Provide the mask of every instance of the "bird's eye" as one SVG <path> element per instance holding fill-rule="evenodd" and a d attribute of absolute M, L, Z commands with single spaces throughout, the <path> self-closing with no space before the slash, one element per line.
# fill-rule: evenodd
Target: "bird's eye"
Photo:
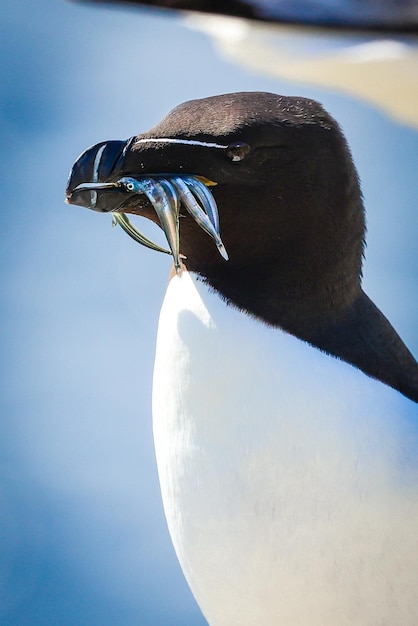
<path fill-rule="evenodd" d="M 226 155 L 231 161 L 235 162 L 242 161 L 249 153 L 251 149 L 247 143 L 241 142 L 236 142 L 228 145 L 226 151 Z"/>
<path fill-rule="evenodd" d="M 126 183 L 125 186 L 126 190 L 129 191 L 134 191 L 135 187 L 133 183 L 131 181 L 130 183 Z"/>

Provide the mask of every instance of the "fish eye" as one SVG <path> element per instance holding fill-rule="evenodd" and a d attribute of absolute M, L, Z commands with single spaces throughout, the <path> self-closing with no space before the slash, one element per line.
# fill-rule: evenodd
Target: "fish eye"
<path fill-rule="evenodd" d="M 125 187 L 127 191 L 134 191 L 135 188 L 134 183 L 130 182 L 125 184 Z"/>
<path fill-rule="evenodd" d="M 231 161 L 236 162 L 242 161 L 249 153 L 251 149 L 247 143 L 241 142 L 236 142 L 228 145 L 226 151 L 226 155 Z"/>

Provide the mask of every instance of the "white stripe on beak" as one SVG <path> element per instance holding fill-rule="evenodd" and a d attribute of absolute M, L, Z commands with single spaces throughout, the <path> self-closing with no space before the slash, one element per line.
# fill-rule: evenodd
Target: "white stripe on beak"
<path fill-rule="evenodd" d="M 107 146 L 107 143 L 100 147 L 96 154 L 94 162 L 93 169 L 92 182 L 97 184 L 98 180 L 98 175 L 101 159 L 104 151 Z M 97 203 L 97 192 L 92 190 L 91 195 L 91 200 L 93 209 Z"/>

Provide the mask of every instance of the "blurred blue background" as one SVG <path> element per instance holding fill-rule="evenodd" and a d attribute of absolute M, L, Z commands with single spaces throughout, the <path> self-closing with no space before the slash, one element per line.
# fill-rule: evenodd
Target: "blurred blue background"
<path fill-rule="evenodd" d="M 118 229 L 112 229 L 110 217 L 63 204 L 66 179 L 74 159 L 89 145 L 105 139 L 123 139 L 149 128 L 174 106 L 184 100 L 232 91 L 259 90 L 317 98 L 342 123 L 360 172 L 368 215 L 368 242 L 365 276 L 365 290 L 386 314 L 412 350 L 418 353 L 418 342 L 414 327 L 417 307 L 416 272 L 416 176 L 417 132 L 356 99 L 310 85 L 266 77 L 220 57 L 207 35 L 184 25 L 182 18 L 166 14 L 48 1 L 3 0 L 0 21 L 1 72 L 0 99 L 1 158 L 2 386 L 0 440 L 0 625 L 5 626 L 165 626 L 206 624 L 185 583 L 170 544 L 161 505 L 153 449 L 150 406 L 154 345 L 158 318 L 171 260 L 139 246 Z"/>

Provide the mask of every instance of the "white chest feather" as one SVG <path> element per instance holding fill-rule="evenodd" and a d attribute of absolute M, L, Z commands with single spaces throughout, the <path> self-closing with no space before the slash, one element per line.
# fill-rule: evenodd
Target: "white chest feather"
<path fill-rule="evenodd" d="M 160 316 L 154 376 L 153 407 L 155 445 L 163 499 L 170 533 L 185 576 L 210 626 L 417 626 L 418 616 L 418 420 L 413 403 L 359 371 L 278 330 L 269 328 L 230 307 L 189 274 L 171 279 Z"/>

